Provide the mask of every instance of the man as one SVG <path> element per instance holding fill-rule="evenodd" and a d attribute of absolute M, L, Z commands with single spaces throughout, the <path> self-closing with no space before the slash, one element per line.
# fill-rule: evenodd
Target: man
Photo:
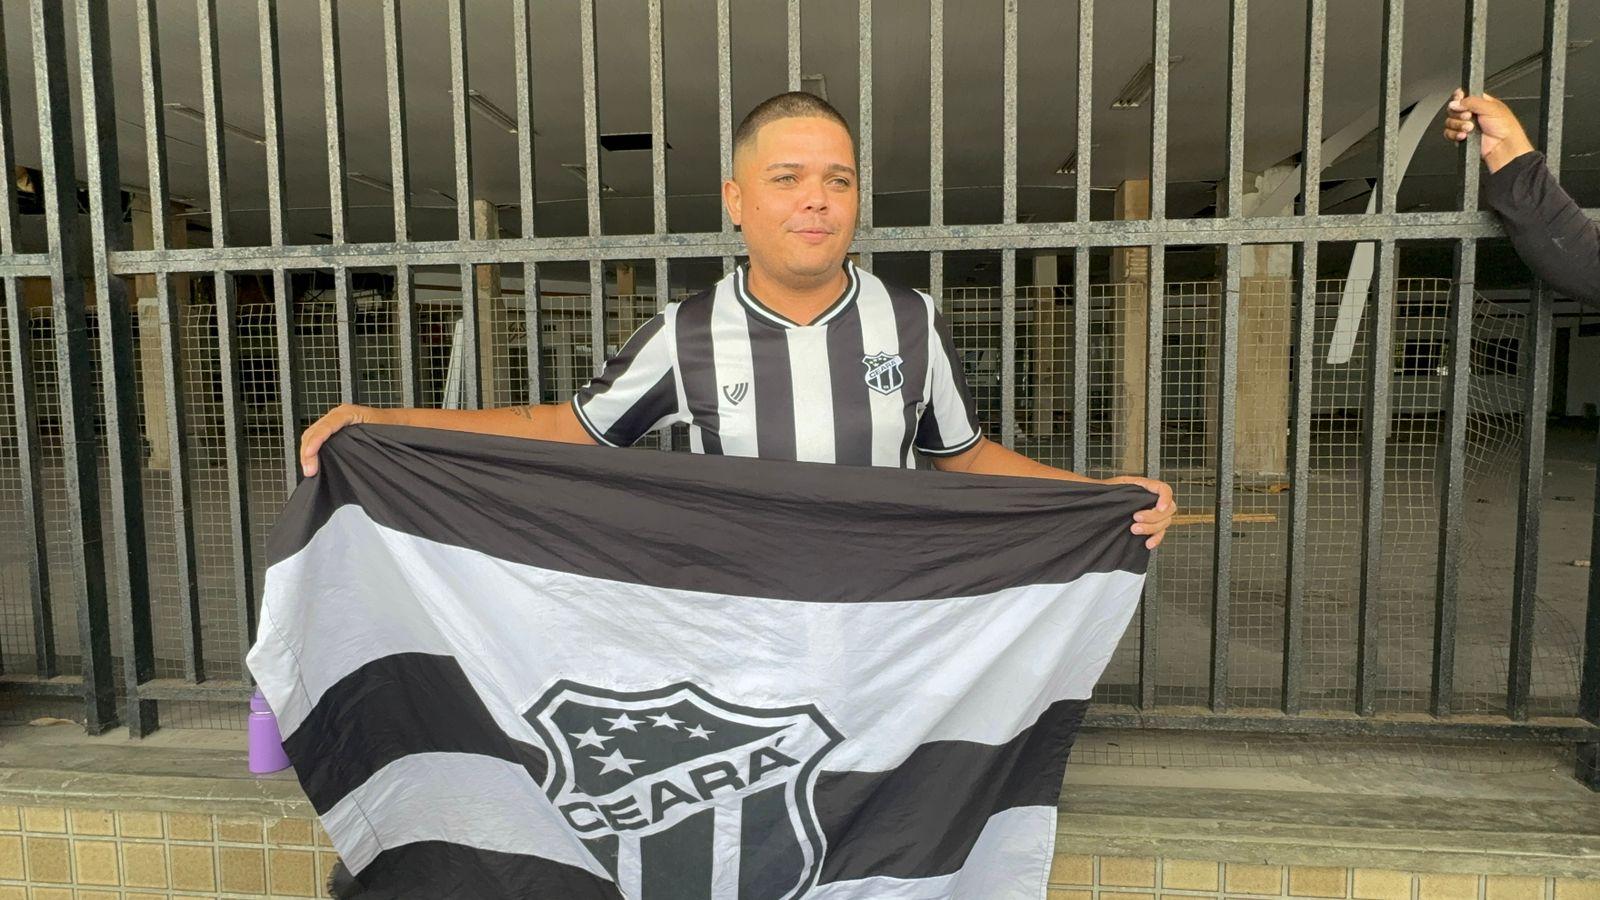
<path fill-rule="evenodd" d="M 1569 298 L 1600 308 L 1600 226 L 1587 217 L 1569 195 L 1560 187 L 1511 110 L 1503 102 L 1489 95 L 1468 96 L 1457 88 L 1447 108 L 1444 137 L 1460 143 L 1475 129 L 1481 133 L 1480 153 L 1490 173 L 1485 186 L 1489 204 L 1501 218 L 1519 256 L 1538 277 Z"/>
<path fill-rule="evenodd" d="M 884 283 L 845 260 L 856 226 L 859 198 L 853 139 L 844 118 L 823 99 L 794 91 L 764 101 L 745 118 L 734 135 L 733 178 L 722 185 L 723 200 L 748 247 L 749 263 L 707 290 L 650 319 L 572 402 L 486 410 L 378 409 L 342 404 L 313 424 L 301 438 L 301 462 L 307 476 L 316 474 L 318 448 L 337 429 L 356 423 L 396 424 L 627 447 L 650 430 L 685 422 L 694 452 L 840 464 L 911 467 L 920 451 L 941 471 L 1096 481 L 1036 462 L 984 438 L 947 327 L 926 295 Z M 1170 486 L 1152 479 L 1121 475 L 1103 483 L 1141 485 L 1157 497 L 1153 507 L 1136 514 L 1130 528 L 1152 549 L 1160 544 L 1176 510 Z"/>

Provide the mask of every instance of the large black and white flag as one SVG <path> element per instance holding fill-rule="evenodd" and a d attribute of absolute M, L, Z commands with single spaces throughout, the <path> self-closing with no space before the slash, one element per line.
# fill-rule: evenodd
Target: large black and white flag
<path fill-rule="evenodd" d="M 249 665 L 277 715 L 299 779 L 346 864 L 373 897 L 902 900 L 1044 898 L 1064 764 L 1088 697 L 1135 610 L 1148 555 L 1128 525 L 1148 492 L 1038 480 L 612 450 L 416 429 L 345 429 L 321 451 L 321 473 L 297 489 L 271 538 L 264 604 Z"/>

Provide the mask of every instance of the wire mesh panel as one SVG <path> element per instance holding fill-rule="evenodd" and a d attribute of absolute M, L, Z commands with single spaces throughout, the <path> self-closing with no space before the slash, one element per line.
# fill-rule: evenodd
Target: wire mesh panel
<path fill-rule="evenodd" d="M 9 377 L 0 377 L 0 427 L 0 657 L 8 671 L 34 674 L 37 670 L 37 659 L 34 652 L 34 623 L 31 580 L 28 573 L 35 549 L 25 540 L 20 450 L 20 428 Z M 0 358 L 9 359 L 13 337 L 5 320 L 0 317 Z"/>

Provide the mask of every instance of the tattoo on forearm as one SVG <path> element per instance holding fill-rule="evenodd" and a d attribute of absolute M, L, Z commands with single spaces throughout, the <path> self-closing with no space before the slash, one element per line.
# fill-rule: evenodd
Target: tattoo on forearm
<path fill-rule="evenodd" d="M 534 405 L 527 405 L 525 406 L 516 406 L 511 408 L 513 413 L 532 422 Z"/>

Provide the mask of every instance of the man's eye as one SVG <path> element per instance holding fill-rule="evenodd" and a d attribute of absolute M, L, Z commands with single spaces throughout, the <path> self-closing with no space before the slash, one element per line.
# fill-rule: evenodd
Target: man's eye
<path fill-rule="evenodd" d="M 776 182 L 785 184 L 794 183 L 796 180 L 795 176 L 791 175 L 780 175 L 773 179 Z"/>
<path fill-rule="evenodd" d="M 841 177 L 833 179 L 830 183 L 835 187 L 847 189 L 851 183 L 849 180 Z"/>

